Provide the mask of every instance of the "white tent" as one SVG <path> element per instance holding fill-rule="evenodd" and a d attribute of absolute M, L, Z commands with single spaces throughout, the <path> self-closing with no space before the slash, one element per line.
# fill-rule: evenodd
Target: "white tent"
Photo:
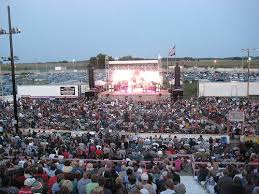
<path fill-rule="evenodd" d="M 96 82 L 95 80 L 95 85 L 98 86 L 103 86 L 107 83 L 105 81 L 101 80 L 97 80 Z"/>

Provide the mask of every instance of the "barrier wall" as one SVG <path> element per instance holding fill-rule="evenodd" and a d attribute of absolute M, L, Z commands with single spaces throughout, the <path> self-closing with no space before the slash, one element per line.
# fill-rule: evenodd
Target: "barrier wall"
<path fill-rule="evenodd" d="M 74 98 L 78 97 L 78 86 L 76 85 L 35 85 L 31 86 L 17 86 L 17 93 L 18 97 L 22 97 L 39 98 Z"/>
<path fill-rule="evenodd" d="M 218 97 L 235 97 L 240 96 L 238 97 L 243 97 L 247 96 L 247 92 L 248 84 L 247 82 L 199 82 L 199 97 L 213 96 Z M 249 85 L 249 95 L 258 95 L 259 97 L 259 82 L 250 82 Z"/>

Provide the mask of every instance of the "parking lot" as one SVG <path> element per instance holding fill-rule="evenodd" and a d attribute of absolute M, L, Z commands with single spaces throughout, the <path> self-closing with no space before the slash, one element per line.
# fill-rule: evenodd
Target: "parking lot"
<path fill-rule="evenodd" d="M 77 72 L 70 71 L 65 72 L 56 72 L 34 73 L 21 73 L 16 75 L 16 85 L 38 85 L 53 84 L 51 85 L 60 84 L 88 84 L 88 73 L 85 71 L 75 71 Z M 207 80 L 213 82 L 246 82 L 248 79 L 248 73 L 232 72 L 206 71 L 191 71 L 189 72 L 182 72 L 182 79 L 185 81 L 203 80 Z M 2 87 L 3 91 L 3 95 L 11 95 L 12 91 L 12 81 L 10 73 L 6 73 L 1 75 Z M 95 70 L 95 80 L 106 80 L 105 70 Z M 259 72 L 250 72 L 250 82 L 259 82 Z M 168 80 L 174 79 L 174 75 L 170 73 L 168 76 Z"/>

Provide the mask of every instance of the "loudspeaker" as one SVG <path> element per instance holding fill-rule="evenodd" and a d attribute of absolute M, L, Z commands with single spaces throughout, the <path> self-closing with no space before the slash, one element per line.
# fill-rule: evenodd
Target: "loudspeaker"
<path fill-rule="evenodd" d="M 87 91 L 89 92 L 85 92 L 85 96 L 87 99 L 88 100 L 92 99 L 97 97 L 97 93 L 94 91 Z"/>
<path fill-rule="evenodd" d="M 176 63 L 175 70 L 175 81 L 174 88 L 179 89 L 177 88 L 181 88 L 180 81 L 180 65 L 179 67 L 178 63 Z"/>
<path fill-rule="evenodd" d="M 92 65 L 89 65 L 88 68 L 89 82 L 89 86 L 90 90 L 94 89 L 95 88 L 94 77 L 94 69 Z"/>

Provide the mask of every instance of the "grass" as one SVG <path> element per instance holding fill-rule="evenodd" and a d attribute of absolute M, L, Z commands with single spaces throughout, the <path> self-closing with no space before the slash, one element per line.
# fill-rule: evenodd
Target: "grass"
<path fill-rule="evenodd" d="M 184 82 L 183 86 L 184 92 L 183 96 L 185 99 L 189 99 L 191 97 L 197 97 L 198 88 L 198 84 L 197 82 L 199 81 L 192 81 L 192 83 L 188 82 Z"/>

